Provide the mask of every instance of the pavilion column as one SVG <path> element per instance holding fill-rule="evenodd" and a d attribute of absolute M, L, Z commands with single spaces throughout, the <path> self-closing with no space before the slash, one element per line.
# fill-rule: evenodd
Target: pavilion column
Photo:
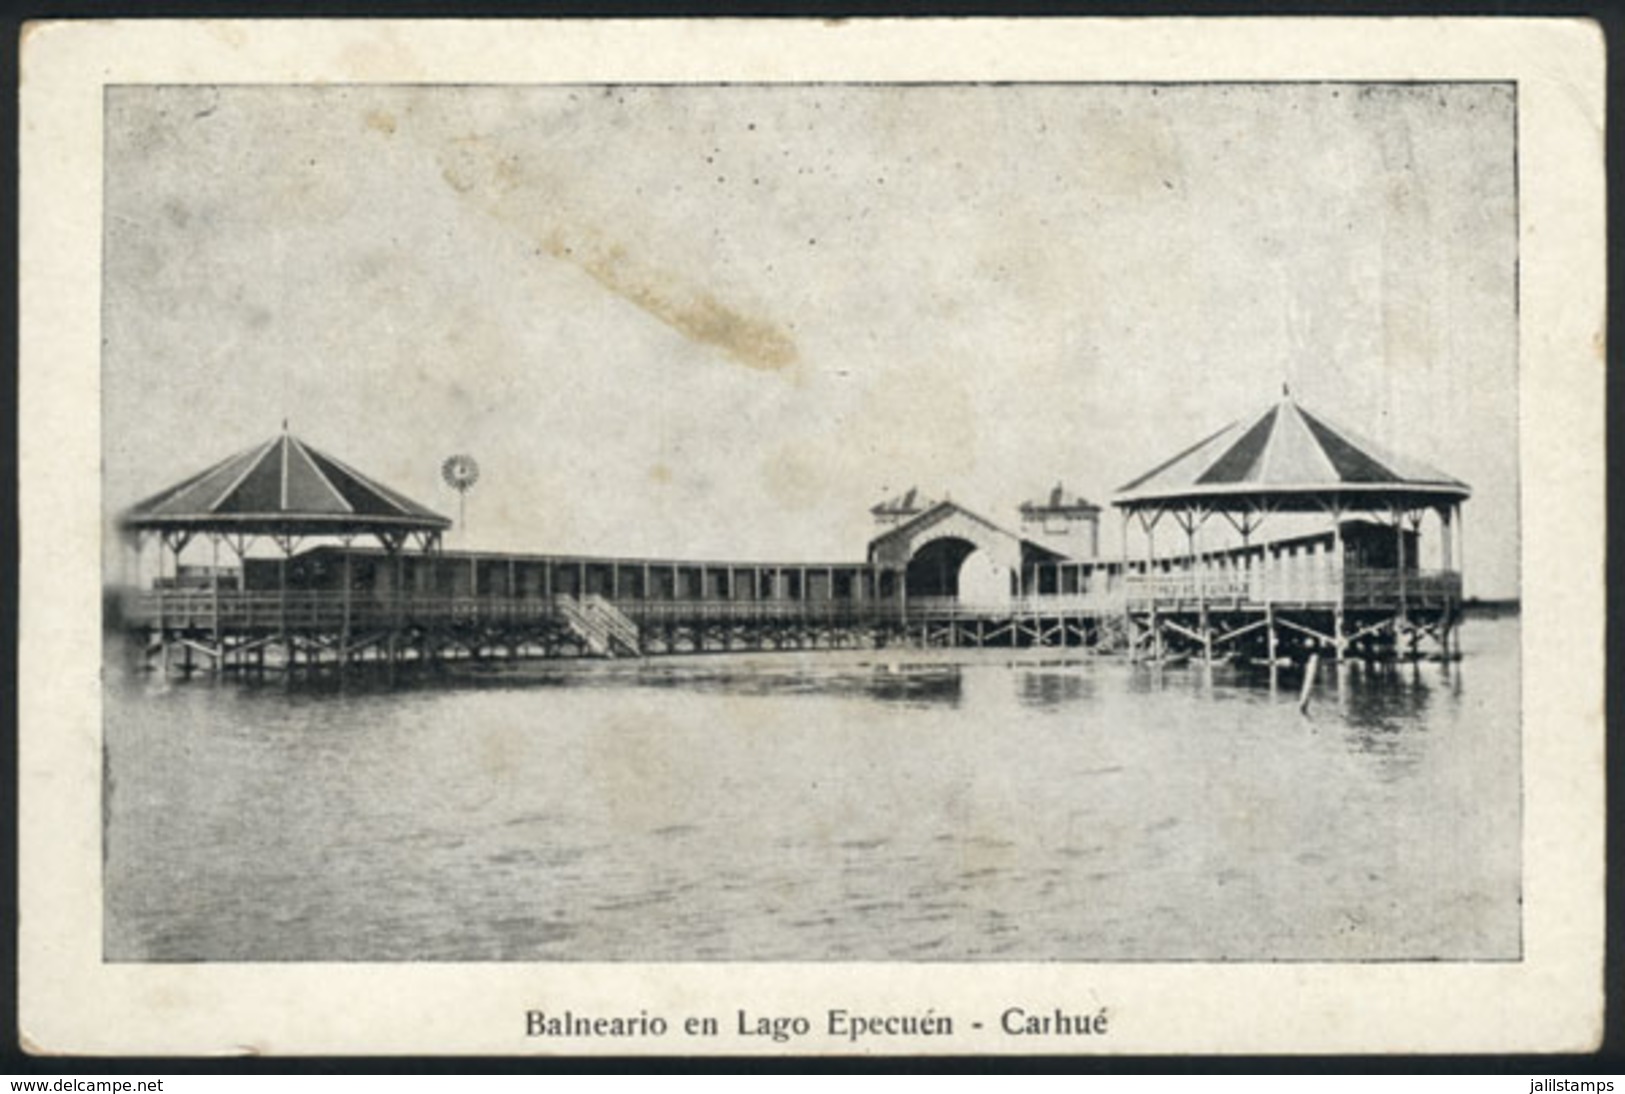
<path fill-rule="evenodd" d="M 1334 502 L 1330 509 L 1332 521 L 1333 544 L 1330 562 L 1331 578 L 1335 585 L 1333 619 L 1334 657 L 1339 664 L 1344 660 L 1346 648 L 1345 629 L 1345 604 L 1346 584 L 1344 572 L 1344 549 L 1342 533 L 1342 512 L 1340 504 Z"/>
<path fill-rule="evenodd" d="M 343 553 L 341 627 L 338 656 L 341 671 L 349 665 L 352 617 L 352 578 L 351 537 L 345 536 L 340 539 Z M 402 597 L 404 590 L 398 586 L 393 592 L 397 600 Z"/>
<path fill-rule="evenodd" d="M 1454 560 L 1454 567 L 1458 583 L 1454 608 L 1452 615 L 1453 622 L 1459 620 L 1465 599 L 1465 540 L 1464 511 L 1459 501 L 1451 507 L 1453 514 L 1453 532 L 1452 541 Z"/>
<path fill-rule="evenodd" d="M 218 672 L 223 668 L 224 644 L 220 620 L 219 558 L 219 533 L 210 532 L 211 558 L 211 638 L 214 651 L 214 661 L 213 668 Z"/>
<path fill-rule="evenodd" d="M 1415 593 L 1425 614 L 1429 593 L 1427 582 L 1421 568 L 1421 525 L 1425 515 L 1424 510 L 1419 509 L 1408 512 L 1407 517 L 1411 525 L 1412 543 L 1411 558 L 1418 572 Z M 1412 653 L 1414 656 L 1419 634 L 1413 629 L 1411 636 Z M 1442 619 L 1448 607 L 1442 600 L 1439 615 Z M 1437 599 L 1441 594 L 1436 586 L 1433 594 Z"/>
<path fill-rule="evenodd" d="M 192 539 L 192 532 L 169 532 L 160 537 L 158 552 L 158 575 L 160 583 L 164 576 L 164 546 L 168 546 L 174 559 L 174 601 L 185 606 L 185 593 L 180 586 L 180 556 Z M 169 671 L 169 629 L 163 602 L 171 599 L 168 588 L 159 588 L 159 633 L 164 645 L 164 671 Z M 185 657 L 185 668 L 192 666 L 192 654 L 188 648 Z M 188 613 L 182 613 L 182 622 L 186 618 Z"/>
<path fill-rule="evenodd" d="M 179 555 L 184 546 L 176 548 L 176 582 L 178 594 L 186 608 L 183 618 L 187 626 L 193 625 L 195 619 L 193 607 L 189 602 L 190 596 L 181 586 L 179 579 Z M 193 667 L 193 657 L 192 646 L 183 642 L 181 648 L 183 673 L 190 677 Z M 181 541 L 183 545 L 191 539 L 189 534 Z"/>
<path fill-rule="evenodd" d="M 164 586 L 165 554 L 171 542 L 168 533 L 159 532 L 157 573 L 154 584 L 157 596 L 158 610 L 158 630 L 162 671 L 167 676 L 170 663 L 167 608 L 168 591 Z M 178 551 L 176 565 L 178 572 Z"/>
<path fill-rule="evenodd" d="M 1160 663 L 1164 655 L 1159 600 L 1160 577 L 1157 571 L 1157 559 L 1155 537 L 1155 526 L 1163 514 L 1160 508 L 1154 517 L 1147 521 L 1142 513 L 1142 523 L 1146 530 L 1148 549 L 1147 573 L 1150 596 L 1150 620 L 1153 656 L 1156 661 Z"/>
<path fill-rule="evenodd" d="M 1137 660 L 1137 642 L 1134 630 L 1128 590 L 1129 560 L 1129 530 L 1131 514 L 1125 507 L 1122 511 L 1121 534 L 1121 547 L 1119 581 L 1119 594 L 1122 598 L 1124 638 L 1127 643 L 1127 653 L 1131 662 Z"/>
<path fill-rule="evenodd" d="M 1197 533 L 1206 515 L 1199 507 L 1193 507 L 1184 514 L 1190 570 L 1198 608 L 1198 628 L 1202 637 L 1204 662 L 1210 664 L 1212 659 L 1212 640 L 1206 598 L 1206 573 L 1197 551 Z"/>
<path fill-rule="evenodd" d="M 392 643 L 398 644 L 406 622 L 405 602 L 402 595 L 404 584 L 404 541 L 393 538 L 386 544 L 392 557 L 392 565 L 395 577 L 393 601 L 395 608 L 392 629 Z M 396 661 L 392 654 L 391 665 Z"/>
<path fill-rule="evenodd" d="M 286 539 L 278 536 L 278 544 L 282 549 L 282 553 L 278 560 L 278 631 L 279 641 L 283 648 L 287 669 L 293 666 L 293 652 L 289 640 L 287 622 L 287 564 L 290 551 Z"/>
<path fill-rule="evenodd" d="M 1457 507 L 1452 504 L 1438 507 L 1438 542 L 1440 546 L 1440 567 L 1445 573 L 1441 579 L 1448 583 L 1456 569 L 1454 545 L 1451 541 L 1454 529 L 1451 525 L 1451 515 Z M 1446 598 L 1445 610 L 1438 626 L 1438 637 L 1445 661 L 1449 664 L 1449 641 L 1456 622 L 1457 598 Z"/>
<path fill-rule="evenodd" d="M 1465 568 L 1466 539 L 1465 528 L 1465 512 L 1458 501 L 1455 510 L 1456 539 L 1455 546 L 1457 571 L 1462 575 L 1464 584 Z M 1463 585 L 1463 594 L 1466 589 Z"/>
<path fill-rule="evenodd" d="M 225 541 L 235 560 L 238 575 L 237 580 L 234 617 L 234 626 L 241 628 L 240 637 L 251 634 L 253 621 L 252 599 L 248 593 L 247 587 L 246 561 L 247 553 L 255 537 L 247 535 L 239 535 L 236 539 L 226 536 Z M 258 662 L 263 656 L 262 649 L 254 654 Z M 239 657 L 239 667 L 245 667 Z M 226 660 L 222 653 L 222 666 Z"/>
<path fill-rule="evenodd" d="M 1398 654 L 1401 641 L 1408 629 L 1409 619 L 1407 596 L 1407 584 L 1404 535 L 1404 511 L 1396 506 L 1392 512 L 1395 534 L 1398 600 L 1398 613 L 1395 630 L 1395 653 Z"/>
<path fill-rule="evenodd" d="M 1208 580 L 1208 566 L 1213 563 L 1197 554 L 1197 535 L 1208 516 L 1207 512 L 1199 512 L 1192 538 L 1193 564 L 1197 572 L 1200 619 L 1200 628 L 1203 638 L 1203 651 L 1205 663 L 1211 665 L 1213 654 L 1213 631 L 1211 626 L 1206 595 Z"/>
<path fill-rule="evenodd" d="M 398 551 L 392 536 L 381 532 L 375 533 L 385 554 L 385 562 L 392 570 L 392 586 L 388 600 L 387 621 L 387 632 L 384 638 L 384 651 L 389 679 L 393 684 L 398 663 L 404 656 L 401 640 L 405 616 L 403 567 L 397 562 Z M 433 647 L 434 638 L 433 623 L 428 623 L 423 637 L 422 656 L 428 656 Z M 351 583 L 348 560 L 346 557 L 345 587 L 347 591 Z M 425 540 L 425 551 L 430 551 L 429 541 Z M 347 606 L 346 617 L 350 613 Z M 375 574 L 375 587 L 378 580 Z"/>

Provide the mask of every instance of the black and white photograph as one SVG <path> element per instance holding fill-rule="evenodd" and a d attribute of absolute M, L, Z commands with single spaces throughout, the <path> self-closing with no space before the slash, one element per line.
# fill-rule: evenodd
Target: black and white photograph
<path fill-rule="evenodd" d="M 95 962 L 112 973 L 238 967 L 637 967 L 976 970 L 1110 968 L 1517 969 L 1528 955 L 1531 876 L 1528 662 L 1530 341 L 1521 86 L 1516 76 L 1076 78 L 559 78 L 539 69 L 531 80 L 112 78 L 99 91 L 95 401 L 98 680 Z M 964 1031 L 1046 1035 L 1121 1018 L 1108 994 L 948 1012 Z M 581 1033 L 556 991 L 528 1012 L 528 1038 Z M 720 1011 L 723 1034 L 759 1035 L 744 1005 Z"/>

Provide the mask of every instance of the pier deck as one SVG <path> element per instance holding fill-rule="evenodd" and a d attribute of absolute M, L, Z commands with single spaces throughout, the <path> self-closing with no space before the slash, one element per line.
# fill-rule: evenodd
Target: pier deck
<path fill-rule="evenodd" d="M 374 589 L 160 588 L 127 594 L 119 604 L 122 620 L 164 662 L 211 669 L 258 668 L 286 666 L 470 658 L 641 656 L 720 651 L 876 647 L 904 643 L 928 646 L 1076 646 L 1161 658 L 1172 648 L 1204 654 L 1232 643 L 1273 660 L 1321 647 L 1368 656 L 1392 653 L 1408 627 L 1434 636 L 1460 613 L 1461 579 L 1454 571 L 1414 571 L 1403 574 L 1352 567 L 1315 573 L 1119 573 L 1103 566 L 1068 583 L 1084 592 L 1023 594 L 991 603 L 948 597 L 907 597 L 899 580 L 883 583 L 895 592 L 885 598 L 832 597 L 830 585 L 801 587 L 805 596 L 663 598 L 653 583 L 650 596 L 605 597 L 599 594 L 437 595 Z"/>

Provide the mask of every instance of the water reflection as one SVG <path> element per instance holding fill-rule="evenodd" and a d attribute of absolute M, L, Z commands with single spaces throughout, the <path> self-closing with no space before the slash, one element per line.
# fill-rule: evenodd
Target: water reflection
<path fill-rule="evenodd" d="M 1054 708 L 1088 701 L 1095 694 L 1095 680 L 1081 668 L 1069 670 L 1051 669 L 1026 670 L 1018 673 L 1018 699 L 1025 707 Z"/>
<path fill-rule="evenodd" d="M 615 667 L 593 662 L 564 664 L 536 662 L 478 667 L 402 668 L 397 674 L 372 665 L 343 673 L 241 675 L 222 677 L 204 673 L 184 680 L 149 674 L 125 678 L 120 686 L 124 692 L 161 696 L 175 689 L 213 689 L 228 692 L 234 697 L 301 704 L 342 700 L 364 701 L 371 697 L 468 692 L 623 691 L 644 689 L 766 697 L 803 695 L 844 696 L 924 706 L 958 703 L 963 689 L 962 664 L 863 663 L 829 666 L 792 660 L 739 662 L 708 665 L 699 659 L 643 660 Z"/>
<path fill-rule="evenodd" d="M 1429 741 L 1429 713 L 1436 677 L 1406 667 L 1382 666 L 1361 672 L 1343 688 L 1339 705 L 1346 729 L 1343 739 L 1352 751 L 1373 761 L 1381 778 L 1390 781 L 1401 779 L 1423 765 Z"/>
<path fill-rule="evenodd" d="M 719 656 L 415 673 L 253 680 L 110 681 L 107 708 L 106 952 L 111 960 L 957 960 L 1326 959 L 1516 955 L 1518 902 L 1517 629 L 1476 630 L 1470 678 L 1458 665 L 1323 669 L 1300 713 L 1303 673 L 1236 664 L 1132 665 L 1119 658 L 947 650 Z"/>

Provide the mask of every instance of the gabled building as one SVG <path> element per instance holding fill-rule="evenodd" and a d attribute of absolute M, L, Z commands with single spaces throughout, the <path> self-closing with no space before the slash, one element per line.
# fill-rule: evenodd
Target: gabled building
<path fill-rule="evenodd" d="M 868 561 L 879 568 L 904 571 L 906 595 L 910 598 L 952 597 L 970 601 L 1007 599 L 1020 593 L 1021 577 L 1038 563 L 1062 560 L 1063 554 L 1002 527 L 950 500 L 935 504 L 869 542 Z M 980 565 L 966 566 L 975 554 L 980 556 Z"/>

